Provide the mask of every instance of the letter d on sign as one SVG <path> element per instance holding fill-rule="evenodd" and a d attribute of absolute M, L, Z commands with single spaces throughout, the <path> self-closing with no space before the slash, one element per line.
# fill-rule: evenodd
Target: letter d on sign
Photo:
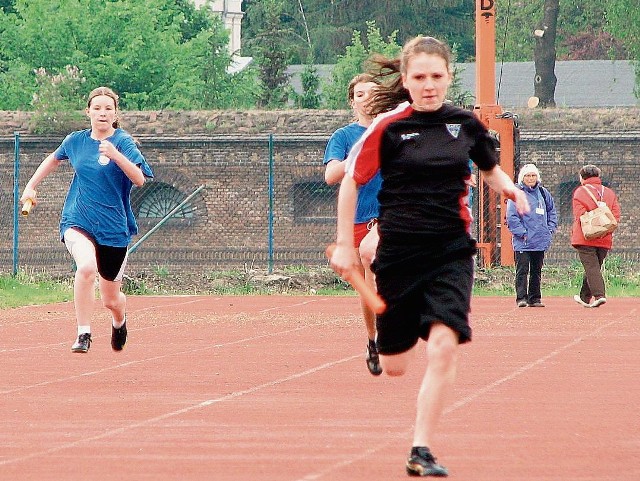
<path fill-rule="evenodd" d="M 494 7 L 494 0 L 480 0 L 480 9 L 483 10 L 492 10 Z"/>

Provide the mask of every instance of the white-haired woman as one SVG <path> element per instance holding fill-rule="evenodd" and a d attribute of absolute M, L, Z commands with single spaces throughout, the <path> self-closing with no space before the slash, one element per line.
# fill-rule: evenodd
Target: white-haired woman
<path fill-rule="evenodd" d="M 518 307 L 544 307 L 541 295 L 541 279 L 545 253 L 550 247 L 553 235 L 557 228 L 557 214 L 553 198 L 549 191 L 542 186 L 539 170 L 534 164 L 526 164 L 521 169 L 518 176 L 518 187 L 525 193 L 532 208 L 529 212 L 523 213 L 517 211 L 515 205 L 512 201 L 508 201 L 506 219 L 508 228 L 512 234 L 512 241 L 515 255 L 516 273 L 515 279 L 516 301 Z"/>

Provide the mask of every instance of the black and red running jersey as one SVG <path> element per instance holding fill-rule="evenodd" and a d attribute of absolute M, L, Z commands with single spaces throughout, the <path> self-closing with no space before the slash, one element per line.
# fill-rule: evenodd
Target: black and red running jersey
<path fill-rule="evenodd" d="M 415 111 L 407 101 L 392 111 L 379 115 L 352 149 L 347 160 L 347 172 L 360 185 L 365 184 L 379 169 L 383 180 L 379 195 L 380 207 L 380 233 L 425 237 L 453 237 L 466 233 L 471 219 L 465 200 L 467 189 L 465 182 L 470 176 L 469 158 L 483 171 L 490 171 L 499 161 L 495 145 L 486 128 L 472 112 L 446 104 L 434 112 Z"/>

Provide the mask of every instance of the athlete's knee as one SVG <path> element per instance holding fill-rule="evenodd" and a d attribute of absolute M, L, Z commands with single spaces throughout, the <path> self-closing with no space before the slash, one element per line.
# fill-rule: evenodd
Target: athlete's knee
<path fill-rule="evenodd" d="M 103 307 L 109 310 L 120 310 L 124 304 L 125 300 L 125 296 L 121 291 L 116 293 L 108 293 L 110 294 L 101 293 Z"/>
<path fill-rule="evenodd" d="M 448 365 L 455 361 L 458 350 L 458 343 L 457 334 L 449 328 L 441 324 L 436 326 L 432 327 L 427 347 L 428 357 L 430 363 L 439 363 L 443 365 Z"/>
<path fill-rule="evenodd" d="M 380 358 L 381 367 L 383 368 L 383 372 L 387 375 L 393 377 L 397 377 L 405 375 L 407 371 L 407 364 L 403 360 L 397 359 L 393 356 L 387 356 L 381 355 Z"/>
<path fill-rule="evenodd" d="M 96 270 L 97 268 L 95 264 L 91 263 L 85 263 L 77 265 L 76 274 L 76 279 L 85 282 L 94 282 L 96 278 Z"/>

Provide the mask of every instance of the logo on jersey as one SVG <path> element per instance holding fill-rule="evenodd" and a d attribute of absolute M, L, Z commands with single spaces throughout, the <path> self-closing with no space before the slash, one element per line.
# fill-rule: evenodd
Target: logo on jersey
<path fill-rule="evenodd" d="M 455 138 L 458 138 L 460 132 L 461 126 L 461 124 L 446 124 L 446 127 L 451 136 Z"/>
<path fill-rule="evenodd" d="M 412 133 L 401 134 L 401 140 L 404 141 L 409 140 L 420 135 L 419 134 L 418 132 L 414 132 Z"/>
<path fill-rule="evenodd" d="M 102 155 L 100 155 L 98 159 L 98 161 L 100 165 L 105 166 L 109 164 L 110 160 L 110 158 L 106 156 Z"/>

